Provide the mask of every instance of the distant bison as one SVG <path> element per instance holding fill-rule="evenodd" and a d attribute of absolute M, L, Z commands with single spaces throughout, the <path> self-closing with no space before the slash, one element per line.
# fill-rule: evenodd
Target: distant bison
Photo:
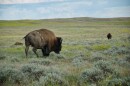
<path fill-rule="evenodd" d="M 50 52 L 53 51 L 58 54 L 60 53 L 62 46 L 62 38 L 60 37 L 56 37 L 54 33 L 52 31 L 45 29 L 39 29 L 41 30 L 36 30 L 29 33 L 24 37 L 25 39 L 25 43 L 26 49 L 25 47 L 26 58 L 28 55 L 28 51 L 30 44 L 33 48 L 33 52 L 37 55 L 38 58 L 38 55 L 36 51 L 38 50 L 36 49 L 41 49 L 43 54 L 43 56 L 49 56 Z"/>
<path fill-rule="evenodd" d="M 23 43 L 19 42 L 17 42 L 13 45 L 23 45 Z"/>
<path fill-rule="evenodd" d="M 108 39 L 111 39 L 112 37 L 111 33 L 108 33 L 107 36 Z"/>

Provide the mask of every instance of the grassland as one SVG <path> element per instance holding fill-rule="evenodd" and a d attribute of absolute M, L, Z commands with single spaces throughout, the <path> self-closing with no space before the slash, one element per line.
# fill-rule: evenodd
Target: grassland
<path fill-rule="evenodd" d="M 109 19 L 105 18 L 101 19 L 97 18 L 88 18 L 85 17 L 81 18 L 57 19 L 32 20 L 19 20 L 7 21 L 1 20 L 0 23 L 0 86 L 130 86 L 130 18 L 111 18 Z M 42 29 L 40 28 L 45 28 L 50 30 L 54 32 L 58 36 L 63 37 L 62 52 L 58 55 L 52 52 L 49 57 L 42 57 L 41 51 L 38 49 L 39 58 L 37 58 L 30 48 L 29 52 L 29 56 L 27 59 L 25 56 L 24 49 L 24 45 L 20 45 L 16 46 L 14 42 L 20 42 L 24 43 L 23 37 L 29 32 L 38 29 Z M 112 33 L 112 39 L 109 41 L 106 37 L 107 33 Z"/>

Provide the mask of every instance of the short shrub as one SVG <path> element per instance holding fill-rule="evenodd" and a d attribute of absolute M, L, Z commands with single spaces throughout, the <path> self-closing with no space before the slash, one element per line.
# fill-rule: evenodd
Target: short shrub
<path fill-rule="evenodd" d="M 130 86 L 130 77 L 127 77 L 123 78 L 115 78 L 109 81 L 107 86 Z"/>
<path fill-rule="evenodd" d="M 112 63 L 123 67 L 128 67 L 129 68 L 130 67 L 129 60 L 129 56 L 128 55 L 122 58 L 120 58 L 116 57 L 111 60 Z"/>
<path fill-rule="evenodd" d="M 37 60 L 33 60 L 28 62 L 31 64 L 40 64 L 41 61 Z"/>
<path fill-rule="evenodd" d="M 110 63 L 111 62 L 101 60 L 97 62 L 94 64 L 95 67 L 103 71 L 104 76 L 108 76 L 109 74 L 113 74 L 114 73 L 114 69 Z"/>
<path fill-rule="evenodd" d="M 59 54 L 51 53 L 50 56 L 50 58 L 55 59 L 65 59 L 65 55 L 63 54 Z"/>
<path fill-rule="evenodd" d="M 81 56 L 77 56 L 73 58 L 75 59 L 72 60 L 72 64 L 75 66 L 79 67 L 84 64 L 82 63 L 84 62 L 82 57 Z"/>
<path fill-rule="evenodd" d="M 113 79 L 109 81 L 107 86 L 123 86 L 125 85 L 122 85 L 122 81 L 123 83 L 122 79 L 118 79 L 117 78 Z"/>
<path fill-rule="evenodd" d="M 0 56 L 0 60 L 4 60 L 6 57 L 7 56 Z"/>
<path fill-rule="evenodd" d="M 117 50 L 119 49 L 116 47 L 112 47 L 110 48 L 109 49 L 104 51 L 105 54 L 111 55 L 115 55 Z"/>
<path fill-rule="evenodd" d="M 130 62 L 130 55 L 127 55 L 125 58 L 126 61 Z"/>
<path fill-rule="evenodd" d="M 103 57 L 97 57 L 99 56 L 95 57 L 93 57 L 92 56 L 91 61 L 96 61 L 103 60 Z"/>
<path fill-rule="evenodd" d="M 10 78 L 12 82 L 13 81 L 15 83 L 21 84 L 22 82 L 22 84 L 26 82 L 26 78 L 24 74 L 20 71 L 18 70 L 14 70 L 13 73 Z"/>
<path fill-rule="evenodd" d="M 112 64 L 116 64 L 119 59 L 119 57 L 118 57 L 114 56 L 116 57 L 111 58 L 111 62 Z"/>
<path fill-rule="evenodd" d="M 59 76 L 58 74 L 52 73 L 48 73 L 47 75 L 40 78 L 39 83 L 40 81 L 40 86 L 45 86 L 43 85 L 47 86 L 51 85 L 50 86 L 52 85 L 53 86 L 59 85 L 60 86 L 66 86 L 67 84 L 65 80 L 64 81 L 63 77 Z"/>
<path fill-rule="evenodd" d="M 94 62 L 93 61 L 105 60 L 106 59 L 102 57 L 104 56 L 100 53 L 96 53 L 98 52 L 94 53 L 93 54 L 90 60 L 90 61 Z"/>
<path fill-rule="evenodd" d="M 39 67 L 32 64 L 33 65 L 30 64 L 26 64 L 28 65 L 24 65 L 21 69 L 21 70 L 24 74 L 28 76 L 28 78 L 30 78 L 34 80 L 39 80 L 40 76 L 44 76 L 45 74 L 45 70 L 47 69 L 42 70 L 44 69 L 40 68 Z"/>
<path fill-rule="evenodd" d="M 109 49 L 104 51 L 105 54 L 115 55 L 128 54 L 130 53 L 129 49 L 126 47 L 113 47 Z"/>
<path fill-rule="evenodd" d="M 101 70 L 97 68 L 93 67 L 93 68 L 85 70 L 81 75 L 79 82 L 80 80 L 80 83 L 96 83 L 104 78 Z"/>
<path fill-rule="evenodd" d="M 0 83 L 5 83 L 8 79 L 8 77 L 7 74 L 8 76 L 7 71 L 12 69 L 9 69 L 13 67 L 9 67 L 3 66 L 1 67 L 0 68 Z"/>
<path fill-rule="evenodd" d="M 11 62 L 20 62 L 20 59 L 16 57 L 12 57 L 11 60 Z"/>
<path fill-rule="evenodd" d="M 43 60 L 39 63 L 42 65 L 50 65 L 52 62 L 49 60 Z"/>
<path fill-rule="evenodd" d="M 121 78 L 123 79 L 125 84 L 127 84 L 127 86 L 130 86 L 130 76 L 128 77 Z"/>
<path fill-rule="evenodd" d="M 23 83 L 21 84 L 25 83 L 26 79 L 25 75 L 20 71 L 12 67 L 7 66 L 5 67 L 1 67 L 0 70 L 0 83 L 10 82 L 16 84 L 20 84 Z"/>
<path fill-rule="evenodd" d="M 65 59 L 65 55 L 62 54 L 58 54 L 57 57 L 59 59 Z"/>
<path fill-rule="evenodd" d="M 130 50 L 128 48 L 124 47 L 121 47 L 115 52 L 120 55 L 123 54 L 129 54 L 130 52 Z"/>
<path fill-rule="evenodd" d="M 98 85 L 99 82 L 109 77 L 110 76 L 113 78 L 117 77 L 115 78 L 120 77 L 119 71 L 118 73 L 114 68 L 115 67 L 112 67 L 111 63 L 107 61 L 101 60 L 100 60 L 94 63 L 94 67 L 90 69 L 88 69 L 82 73 L 80 78 L 79 81 L 81 83 L 88 83 L 86 84 L 90 83 L 94 83 Z"/>
<path fill-rule="evenodd" d="M 129 69 L 130 65 L 129 62 L 125 60 L 121 59 L 120 58 L 117 62 L 117 63 L 119 66 L 128 67 Z"/>
<path fill-rule="evenodd" d="M 37 64 L 38 66 L 38 64 L 47 66 L 51 64 L 53 62 L 47 59 L 43 60 L 35 60 L 28 62 L 32 64 L 33 62 L 33 64 Z"/>
<path fill-rule="evenodd" d="M 52 67 L 54 68 L 50 68 L 46 70 L 46 73 L 53 73 L 57 74 L 61 76 L 64 76 L 66 74 L 64 72 L 60 70 L 56 67 Z"/>
<path fill-rule="evenodd" d="M 47 71 L 45 76 L 40 77 L 39 81 L 36 83 L 38 86 L 68 86 L 68 82 L 64 79 L 64 75 L 60 72 L 52 69 Z"/>
<path fill-rule="evenodd" d="M 37 70 L 37 66 L 36 66 L 29 64 L 25 64 L 27 65 L 23 65 L 21 69 L 22 72 L 25 73 L 30 73 L 34 71 L 36 68 Z"/>
<path fill-rule="evenodd" d="M 128 41 L 130 41 L 130 36 L 128 36 Z"/>

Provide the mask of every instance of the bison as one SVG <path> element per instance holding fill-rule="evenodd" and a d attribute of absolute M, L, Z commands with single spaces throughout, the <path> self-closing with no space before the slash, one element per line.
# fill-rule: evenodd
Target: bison
<path fill-rule="evenodd" d="M 25 41 L 25 46 L 26 46 L 25 50 L 26 58 L 28 56 L 28 52 L 30 44 L 33 48 L 32 51 L 33 49 L 33 51 L 36 55 L 38 58 L 38 55 L 36 51 L 38 50 L 36 49 L 41 49 L 43 54 L 43 56 L 49 56 L 50 52 L 54 51 L 55 53 L 59 54 L 61 50 L 62 46 L 62 38 L 60 37 L 56 37 L 54 33 L 52 31 L 45 29 L 38 29 L 40 30 L 35 30 L 29 33 L 24 37 Z"/>
<path fill-rule="evenodd" d="M 108 33 L 107 36 L 108 39 L 111 39 L 112 37 L 111 33 Z"/>
<path fill-rule="evenodd" d="M 17 42 L 13 45 L 23 45 L 23 43 L 19 42 Z"/>

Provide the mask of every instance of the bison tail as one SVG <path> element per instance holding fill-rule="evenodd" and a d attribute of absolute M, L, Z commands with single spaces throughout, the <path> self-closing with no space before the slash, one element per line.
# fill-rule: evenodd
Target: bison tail
<path fill-rule="evenodd" d="M 28 36 L 27 35 L 22 38 L 24 39 Z"/>
<path fill-rule="evenodd" d="M 27 39 L 27 35 L 23 37 L 23 39 Z"/>
<path fill-rule="evenodd" d="M 25 37 L 27 36 L 23 37 L 23 39 L 27 38 Z"/>

